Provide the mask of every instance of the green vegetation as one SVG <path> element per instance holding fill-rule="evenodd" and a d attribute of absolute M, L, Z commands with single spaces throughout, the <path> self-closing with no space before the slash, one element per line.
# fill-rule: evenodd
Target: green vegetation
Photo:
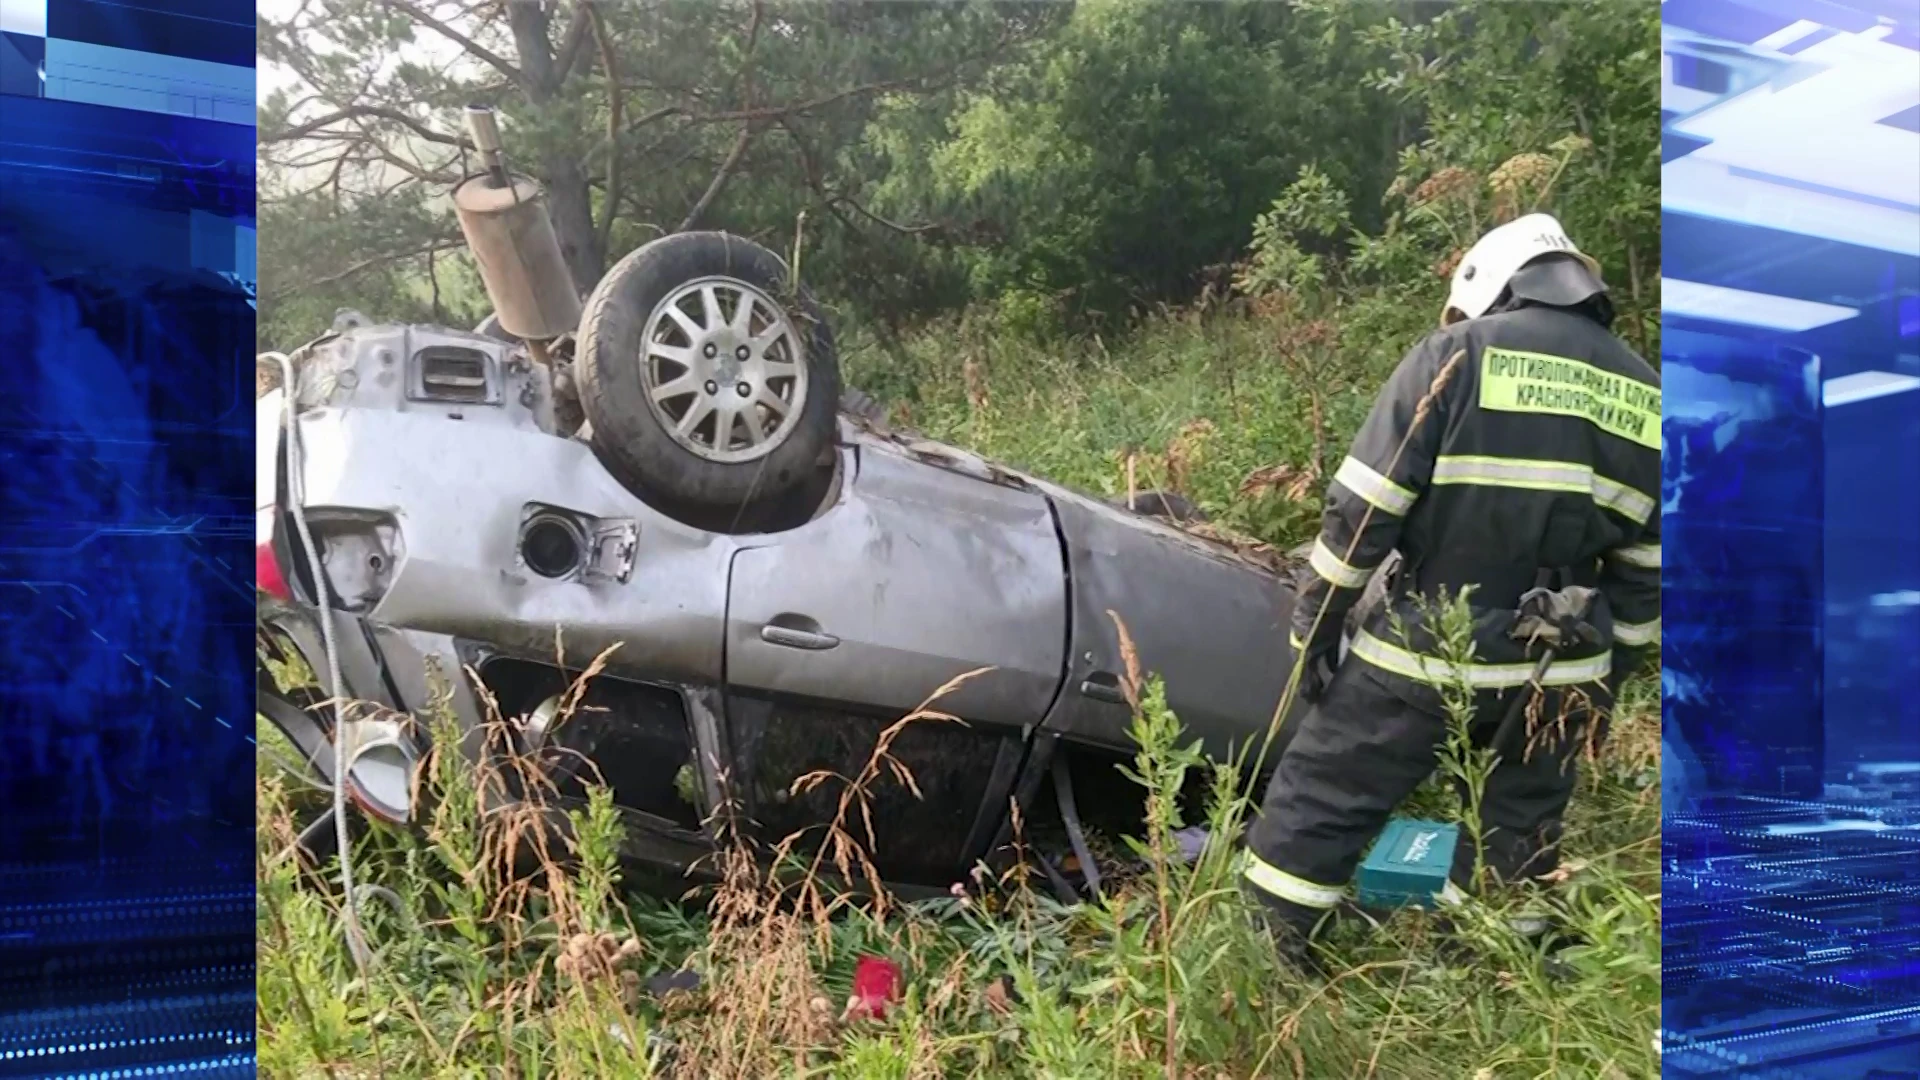
<path fill-rule="evenodd" d="M 1656 1071 L 1652 1039 L 1659 1006 L 1657 703 L 1646 680 L 1634 685 L 1605 754 L 1589 762 L 1565 844 L 1569 857 L 1553 908 L 1586 942 L 1560 955 L 1566 970 L 1555 976 L 1502 919 L 1519 901 L 1495 890 L 1455 914 L 1451 934 L 1411 911 L 1368 935 L 1343 928 L 1328 945 L 1331 979 L 1307 982 L 1281 968 L 1237 895 L 1228 843 L 1213 840 L 1192 865 L 1173 858 L 1182 783 L 1196 769 L 1226 773 L 1213 790 L 1232 791 L 1231 770 L 1207 764 L 1186 745 L 1153 680 L 1140 687 L 1131 777 L 1151 794 L 1145 834 L 1129 843 L 1141 867 L 1099 903 L 1068 910 L 1014 882 L 935 902 L 812 916 L 808 902 L 774 904 L 768 882 L 738 850 L 727 854 L 707 912 L 623 895 L 614 858 L 619 821 L 604 793 L 576 815 L 572 870 L 549 861 L 532 882 L 506 872 L 529 833 L 512 820 L 482 828 L 472 794 L 482 779 L 457 757 L 434 758 L 425 781 L 433 819 L 423 836 L 384 830 L 359 845 L 359 876 L 385 887 L 362 904 L 378 959 L 363 979 L 345 947 L 337 898 L 290 855 L 294 796 L 264 762 L 259 800 L 261 1069 L 264 1076 L 555 1077 L 689 1076 L 898 1078 L 921 1077 L 1641 1077 Z M 857 957 L 885 954 L 905 969 L 905 998 L 882 1019 L 860 1017 L 845 1009 Z M 639 993 L 644 977 L 685 969 L 701 972 L 702 987 L 655 997 Z M 1412 811 L 1459 816 L 1465 808 L 1437 782 L 1416 795 Z M 1230 836 L 1246 806 L 1220 798 L 1205 809 L 1214 838 Z M 1464 758 L 1445 763 L 1472 779 L 1486 764 Z"/>
<path fill-rule="evenodd" d="M 472 163 L 460 146 L 460 108 L 473 101 L 499 105 L 516 166 L 543 179 L 578 283 L 588 287 L 616 257 L 665 231 L 719 227 L 786 249 L 805 210 L 808 279 L 818 292 L 886 341 L 984 304 L 1034 328 L 1123 332 L 1159 307 L 1223 287 L 1272 201 L 1310 166 L 1341 215 L 1317 214 L 1303 252 L 1352 261 L 1355 281 L 1417 294 L 1489 222 L 1535 196 L 1559 164 L 1551 206 L 1606 268 L 1635 324 L 1651 327 L 1658 252 L 1658 7 L 1644 3 L 1528 4 L 1418 0 L 1166 3 L 1132 0 L 1043 3 L 676 0 L 646 4 L 470 5 L 451 0 L 311 0 L 283 21 L 262 13 L 261 57 L 284 83 L 261 108 L 261 347 L 288 349 L 322 330 L 339 306 L 470 325 L 486 313 L 444 194 Z"/>
<path fill-rule="evenodd" d="M 1219 528 L 1280 547 L 1311 537 L 1327 479 L 1385 374 L 1437 318 L 1447 273 L 1479 230 L 1533 208 L 1551 209 L 1607 269 L 1628 341 L 1657 356 L 1658 22 L 1657 5 L 1464 3 L 693 4 L 608 5 L 596 21 L 561 3 L 547 15 L 392 0 L 314 0 L 297 27 L 263 25 L 263 52 L 298 71 L 304 84 L 265 109 L 261 344 L 286 346 L 315 335 L 340 305 L 388 317 L 473 323 L 485 312 L 436 187 L 460 169 L 450 137 L 459 104 L 486 99 L 507 108 L 520 163 L 579 205 L 570 225 L 580 273 L 687 219 L 789 246 L 802 209 L 808 283 L 832 306 L 849 381 L 892 406 L 895 422 L 1094 493 L 1171 487 L 1199 501 Z M 814 919 L 772 904 L 751 865 L 734 856 L 708 906 L 666 904 L 626 892 L 610 859 L 618 819 L 601 803 L 580 819 L 577 866 L 526 882 L 501 872 L 508 836 L 478 827 L 467 766 L 437 758 L 426 783 L 435 818 L 423 837 L 376 829 L 357 849 L 365 919 L 380 959 L 364 978 L 346 951 L 334 886 L 290 860 L 292 808 L 310 797 L 261 760 L 260 1062 L 264 1076 L 644 1077 L 675 1063 L 693 1077 L 1650 1077 L 1659 1007 L 1658 708 L 1652 679 L 1631 682 L 1607 743 L 1586 766 L 1569 822 L 1559 912 L 1585 939 L 1556 981 L 1500 920 L 1515 899 L 1493 892 L 1444 935 L 1417 913 L 1330 943 L 1330 980 L 1304 982 L 1279 970 L 1236 895 L 1224 841 L 1247 808 L 1224 801 L 1204 809 L 1217 841 L 1191 866 L 1167 858 L 1179 805 L 1165 796 L 1131 849 L 1137 866 L 1098 904 L 1068 911 L 1014 883 L 935 903 Z M 1163 797 L 1200 763 L 1144 677 L 1132 774 Z M 907 999 L 883 1021 L 842 1017 L 857 955 L 890 955 L 906 970 Z M 704 987 L 656 999 L 637 993 L 643 978 L 685 966 L 702 972 Z M 424 57 L 431 14 L 499 63 L 460 46 L 445 64 Z M 1405 809 L 1459 818 L 1466 810 L 1436 781 Z"/>

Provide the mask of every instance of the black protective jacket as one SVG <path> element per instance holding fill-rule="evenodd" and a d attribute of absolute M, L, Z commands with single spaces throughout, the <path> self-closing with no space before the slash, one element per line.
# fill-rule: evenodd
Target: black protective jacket
<path fill-rule="evenodd" d="M 1601 641 L 1565 646 L 1544 681 L 1549 685 L 1581 685 L 1605 679 L 1616 665 L 1623 669 L 1660 640 L 1660 394 L 1658 373 L 1605 328 L 1603 312 L 1522 302 L 1440 330 L 1411 350 L 1388 381 L 1330 486 L 1322 529 L 1300 587 L 1293 628 L 1295 643 L 1336 641 L 1347 614 L 1374 570 L 1396 549 L 1404 559 L 1385 602 L 1357 630 L 1346 663 L 1363 662 L 1419 683 L 1453 682 L 1428 625 L 1433 599 L 1471 586 L 1476 661 L 1467 675 L 1478 689 L 1494 691 L 1525 685 L 1540 649 L 1510 637 L 1520 597 L 1548 571 L 1559 571 L 1553 583 L 1596 586 L 1601 593 L 1588 619 Z"/>

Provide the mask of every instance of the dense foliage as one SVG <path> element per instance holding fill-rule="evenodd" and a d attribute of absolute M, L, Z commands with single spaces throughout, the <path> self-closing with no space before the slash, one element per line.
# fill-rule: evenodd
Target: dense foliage
<path fill-rule="evenodd" d="M 448 0 L 313 0 L 283 23 L 262 16 L 262 56 L 289 81 L 262 108 L 262 342 L 286 346 L 318 330 L 339 306 L 466 323 L 485 311 L 443 195 L 467 166 L 459 108 L 477 100 L 502 108 L 516 165 L 546 183 L 565 250 L 583 289 L 617 256 L 664 231 L 717 226 L 788 248 L 805 211 L 806 276 L 854 322 L 895 338 L 926 318 L 990 304 L 1022 328 L 1112 327 L 1225 282 L 1275 200 L 1303 176 L 1344 209 L 1306 231 L 1269 219 L 1256 250 L 1288 245 L 1342 263 L 1351 280 L 1428 298 L 1448 257 L 1480 227 L 1537 200 L 1564 217 L 1573 236 L 1599 256 L 1633 308 L 1646 309 L 1657 272 L 1657 8 L 1629 2 L 1564 5 L 1411 2 L 1161 3 L 1133 0 L 1006 4 L 953 0 L 896 3 L 673 0 L 655 4 L 469 4 Z"/>

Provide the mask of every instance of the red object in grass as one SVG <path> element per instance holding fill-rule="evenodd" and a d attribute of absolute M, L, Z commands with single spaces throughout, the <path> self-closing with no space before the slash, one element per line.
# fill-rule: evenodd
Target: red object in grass
<path fill-rule="evenodd" d="M 899 999 L 901 987 L 901 968 L 892 961 L 878 956 L 862 956 L 856 963 L 849 1012 L 855 1015 L 865 1015 L 877 1019 L 884 1018 L 888 1004 Z"/>
<path fill-rule="evenodd" d="M 291 601 L 292 597 L 291 591 L 281 570 L 271 541 L 256 545 L 256 577 L 257 587 L 268 594 L 284 601 Z"/>

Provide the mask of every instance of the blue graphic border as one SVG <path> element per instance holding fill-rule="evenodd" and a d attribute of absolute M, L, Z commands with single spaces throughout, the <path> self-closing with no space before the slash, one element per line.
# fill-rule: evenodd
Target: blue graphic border
<path fill-rule="evenodd" d="M 252 673 L 252 421 L 254 128 L 247 124 L 0 93 L 0 353 L 9 368 L 0 404 L 0 894 L 0 1076 L 251 1078 L 255 1073 Z M 189 17 L 250 27 L 252 5 L 192 0 Z M 168 5 L 143 4 L 119 46 L 167 28 Z M 111 19 L 111 5 L 91 4 L 80 16 Z"/>

